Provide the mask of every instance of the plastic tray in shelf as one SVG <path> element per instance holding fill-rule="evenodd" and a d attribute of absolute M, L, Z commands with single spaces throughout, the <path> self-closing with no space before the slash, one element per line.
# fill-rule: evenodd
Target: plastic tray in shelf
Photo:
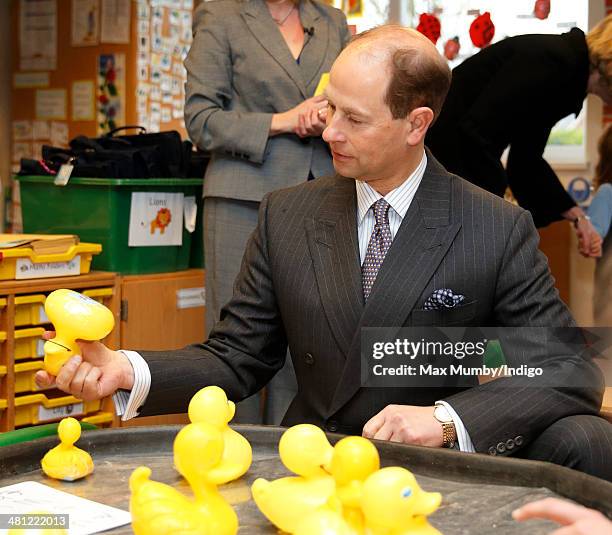
<path fill-rule="evenodd" d="M 39 393 L 15 397 L 15 427 L 26 425 L 34 425 L 40 423 L 57 420 L 70 416 L 88 415 L 97 412 L 100 408 L 101 404 L 101 400 L 91 401 L 84 401 L 70 395 L 54 398 L 49 398 L 45 394 Z"/>
<path fill-rule="evenodd" d="M 43 294 L 35 294 L 33 295 L 21 295 L 15 297 L 15 311 L 14 318 L 15 326 L 38 325 L 50 322 L 44 310 L 44 303 L 47 297 Z"/>
<path fill-rule="evenodd" d="M 86 290 L 82 291 L 82 294 L 103 304 L 106 299 L 112 297 L 113 293 L 113 288 L 99 288 L 95 289 Z"/>
<path fill-rule="evenodd" d="M 111 424 L 113 423 L 114 417 L 113 413 L 107 412 L 100 412 L 93 415 L 80 418 L 81 421 L 96 425 L 100 425 Z"/>
<path fill-rule="evenodd" d="M 22 329 L 16 329 L 14 333 L 15 341 L 14 350 L 15 360 L 20 360 L 44 357 L 44 341 L 41 337 L 45 330 L 43 327 L 32 327 L 34 328 Z"/>
<path fill-rule="evenodd" d="M 28 361 L 19 363 L 14 365 L 15 375 L 15 383 L 14 392 L 17 393 L 32 392 L 42 390 L 36 386 L 34 378 L 37 371 L 44 369 L 44 360 L 36 360 L 34 361 Z"/>
<path fill-rule="evenodd" d="M 2 250 L 3 257 L 0 263 L 0 280 L 27 279 L 33 279 L 45 277 L 66 276 L 85 274 L 89 272 L 93 255 L 101 253 L 102 248 L 101 244 L 91 243 L 81 243 L 70 247 L 66 252 L 60 253 L 43 255 L 37 254 L 29 247 L 18 247 Z"/>

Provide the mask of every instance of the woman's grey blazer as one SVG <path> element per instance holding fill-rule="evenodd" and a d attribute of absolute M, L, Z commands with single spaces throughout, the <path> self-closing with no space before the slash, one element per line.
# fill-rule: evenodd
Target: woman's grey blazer
<path fill-rule="evenodd" d="M 190 137 L 198 147 L 211 152 L 211 160 L 205 175 L 204 196 L 260 201 L 267 192 L 306 181 L 310 172 L 316 177 L 333 173 L 331 158 L 326 145 L 320 137 L 300 139 L 296 134 L 285 134 L 269 137 L 272 114 L 289 110 L 314 94 L 322 74 L 329 71 L 334 60 L 350 38 L 345 16 L 340 10 L 312 0 L 302 0 L 299 5 L 300 17 L 305 30 L 305 43 L 298 63 L 293 57 L 263 0 L 219 0 L 202 3 L 196 12 L 194 20 L 194 41 L 185 62 L 188 73 L 186 87 L 185 121 Z"/>

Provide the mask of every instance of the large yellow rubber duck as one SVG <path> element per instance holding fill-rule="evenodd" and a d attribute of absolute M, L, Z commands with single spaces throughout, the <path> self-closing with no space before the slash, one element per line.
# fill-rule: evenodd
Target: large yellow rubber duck
<path fill-rule="evenodd" d="M 45 341 L 44 348 L 45 354 L 44 365 L 47 372 L 56 377 L 63 364 L 75 354 L 80 354 L 80 349 L 75 339 L 94 341 L 101 340 L 111 332 L 114 326 L 114 315 L 107 307 L 96 301 L 75 291 L 66 289 L 58 289 L 49 294 L 46 299 L 44 307 L 49 320 L 53 323 L 56 333 L 55 338 Z"/>
<path fill-rule="evenodd" d="M 342 439 L 335 444 L 331 463 L 331 474 L 336 484 L 336 495 L 342 505 L 343 517 L 352 529 L 357 533 L 362 533 L 364 529 L 364 519 L 361 507 L 361 499 L 364 481 L 380 468 L 380 460 L 378 452 L 374 444 L 367 439 L 359 436 L 349 436 Z"/>
<path fill-rule="evenodd" d="M 426 517 L 436 511 L 442 500 L 440 493 L 423 491 L 410 471 L 401 467 L 388 467 L 379 470 L 367 478 L 363 485 L 361 505 L 365 518 L 367 533 L 374 535 L 441 535 L 439 531 L 429 524 Z"/>
<path fill-rule="evenodd" d="M 174 444 L 174 462 L 177 469 L 190 485 L 195 499 L 188 498 L 172 487 L 149 479 L 151 472 L 149 468 L 143 466 L 136 469 L 130 477 L 132 528 L 136 535 L 235 535 L 238 530 L 238 520 L 233 508 L 220 496 L 216 484 L 208 480 L 208 472 L 220 462 L 223 454 L 223 440 L 221 432 L 209 424 L 198 423 L 185 426 L 177 435 Z"/>
<path fill-rule="evenodd" d="M 219 484 L 224 484 L 239 478 L 247 472 L 252 462 L 252 448 L 247 439 L 228 426 L 229 422 L 233 419 L 235 412 L 235 406 L 233 402 L 228 400 L 224 391 L 216 386 L 209 386 L 198 391 L 191 399 L 188 410 L 190 421 L 194 423 L 204 422 L 214 426 L 221 431 L 224 442 L 224 449 L 222 459 L 218 466 L 210 470 L 208 477 L 211 481 L 215 481 Z"/>
<path fill-rule="evenodd" d="M 289 428 L 282 436 L 279 443 L 279 456 L 286 468 L 295 473 L 298 477 L 286 477 L 271 481 L 260 478 L 255 481 L 251 488 L 254 500 L 262 513 L 278 528 L 289 533 L 295 533 L 302 522 L 310 515 L 322 508 L 339 511 L 333 504 L 335 485 L 334 480 L 327 471 L 332 458 L 333 449 L 322 430 L 312 424 L 301 424 Z"/>
<path fill-rule="evenodd" d="M 93 472 L 94 468 L 93 460 L 87 452 L 75 446 L 74 443 L 80 438 L 81 432 L 81 428 L 79 422 L 75 419 L 70 417 L 62 420 L 58 426 L 58 433 L 60 440 L 60 444 L 47 452 L 41 461 L 41 467 L 45 474 L 51 478 L 68 481 L 73 481 L 85 477 Z"/>
<path fill-rule="evenodd" d="M 331 510 L 328 508 L 322 508 L 304 518 L 293 535 L 363 535 L 364 531 L 357 531 L 351 528 L 344 519 L 342 513 Z"/>

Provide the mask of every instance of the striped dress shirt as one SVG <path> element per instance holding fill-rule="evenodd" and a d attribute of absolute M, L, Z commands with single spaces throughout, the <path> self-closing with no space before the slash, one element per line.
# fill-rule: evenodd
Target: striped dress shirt
<path fill-rule="evenodd" d="M 390 204 L 389 215 L 389 222 L 392 239 L 394 239 L 415 195 L 423 177 L 427 164 L 427 158 L 424 151 L 421 161 L 413 173 L 399 186 L 383 197 Z M 372 207 L 375 202 L 383 196 L 375 190 L 366 182 L 356 181 L 357 203 L 357 219 L 360 259 L 363 265 L 369 241 L 375 225 L 375 219 Z M 475 448 L 463 423 L 458 415 L 447 402 L 440 400 L 435 403 L 445 406 L 455 425 L 459 449 L 464 452 L 475 452 Z"/>

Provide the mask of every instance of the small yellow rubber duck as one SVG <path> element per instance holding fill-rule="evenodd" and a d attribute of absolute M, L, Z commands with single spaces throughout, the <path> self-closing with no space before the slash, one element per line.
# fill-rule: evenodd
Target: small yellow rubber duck
<path fill-rule="evenodd" d="M 238 518 L 231 506 L 222 498 L 217 489 L 217 485 L 208 479 L 208 472 L 220 463 L 223 452 L 223 437 L 219 430 L 206 423 L 187 424 L 177 435 L 174 444 L 174 463 L 178 470 L 190 485 L 195 499 L 188 498 L 172 487 L 149 479 L 151 472 L 149 468 L 142 466 L 136 469 L 130 477 L 130 511 L 132 515 L 132 527 L 135 535 L 236 535 L 238 528 Z"/>
<path fill-rule="evenodd" d="M 363 482 L 380 468 L 380 460 L 378 452 L 373 443 L 367 439 L 359 436 L 349 436 L 342 439 L 335 444 L 331 463 L 331 474 L 336 484 L 336 495 L 342 505 L 343 518 L 356 533 L 362 533 L 364 529 L 364 519 L 361 507 L 361 498 L 363 490 Z"/>
<path fill-rule="evenodd" d="M 367 533 L 374 535 L 441 535 L 439 531 L 429 524 L 426 517 L 436 511 L 441 502 L 441 494 L 436 492 L 426 492 L 421 489 L 412 473 L 403 467 L 388 467 L 379 470 L 367 478 L 363 485 L 361 501 L 361 507 L 364 513 Z"/>
<path fill-rule="evenodd" d="M 42 469 L 46 475 L 52 478 L 67 481 L 73 481 L 85 477 L 93 472 L 94 468 L 93 460 L 87 452 L 73 445 L 81 437 L 81 428 L 79 422 L 75 419 L 70 417 L 62 420 L 58 426 L 58 432 L 60 444 L 47 452 L 41 461 L 41 465 Z"/>
<path fill-rule="evenodd" d="M 334 503 L 335 482 L 327 470 L 332 459 L 333 449 L 323 431 L 316 426 L 309 424 L 301 424 L 289 428 L 282 436 L 279 443 L 279 453 L 281 462 L 298 477 L 286 477 L 271 481 L 260 478 L 255 480 L 251 488 L 254 500 L 262 513 L 278 528 L 289 533 L 295 533 L 308 516 L 323 508 L 333 511 L 340 512 Z"/>
<path fill-rule="evenodd" d="M 224 444 L 223 458 L 217 467 L 210 470 L 208 477 L 211 481 L 215 481 L 219 484 L 224 484 L 239 478 L 247 472 L 252 462 L 252 448 L 247 439 L 237 432 L 229 427 L 228 423 L 233 419 L 235 412 L 235 404 L 227 399 L 225 392 L 217 386 L 209 386 L 198 391 L 191 399 L 188 409 L 190 421 L 194 423 L 204 422 L 214 426 L 222 433 Z"/>
<path fill-rule="evenodd" d="M 66 289 L 59 289 L 50 293 L 46 298 L 44 307 L 49 320 L 53 323 L 56 333 L 54 338 L 46 341 L 44 345 L 45 358 L 44 363 L 47 372 L 56 376 L 63 365 L 75 354 L 80 354 L 80 349 L 75 339 L 94 341 L 101 340 L 109 334 L 114 327 L 114 315 L 107 307 L 96 301 L 75 291 Z"/>

